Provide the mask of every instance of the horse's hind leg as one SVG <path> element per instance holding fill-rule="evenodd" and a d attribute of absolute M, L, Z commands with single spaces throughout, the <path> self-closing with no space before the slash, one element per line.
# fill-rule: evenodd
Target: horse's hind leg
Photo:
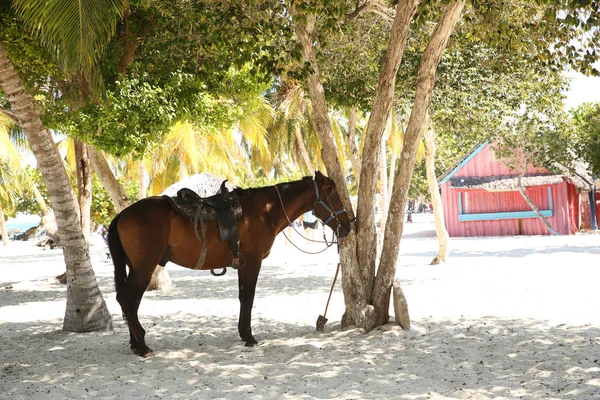
<path fill-rule="evenodd" d="M 252 334 L 251 323 L 251 314 L 257 281 L 261 265 L 261 261 L 252 260 L 248 256 L 246 260 L 246 265 L 238 270 L 239 299 L 240 303 L 240 313 L 238 325 L 238 331 L 241 338 L 245 343 L 246 346 L 253 347 L 259 344 Z"/>
<path fill-rule="evenodd" d="M 142 270 L 134 269 L 130 269 L 129 277 L 127 277 L 125 293 L 119 293 L 117 299 L 120 304 L 128 324 L 130 335 L 130 344 L 134 353 L 143 357 L 148 357 L 152 355 L 152 350 L 145 344 L 145 331 L 139 321 L 138 316 L 138 310 L 143 295 L 150 281 L 154 268 L 147 268 Z"/>

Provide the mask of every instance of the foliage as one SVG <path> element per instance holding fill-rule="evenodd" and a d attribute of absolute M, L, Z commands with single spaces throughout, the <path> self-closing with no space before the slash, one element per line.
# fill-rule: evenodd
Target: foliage
<path fill-rule="evenodd" d="M 578 157 L 586 161 L 589 165 L 593 175 L 600 176 L 600 103 L 584 103 L 574 110 L 572 110 L 572 115 L 575 126 L 576 134 L 575 146 Z"/>
<path fill-rule="evenodd" d="M 554 115 L 548 115 L 532 112 L 525 112 L 517 115 L 506 123 L 501 135 L 497 139 L 494 146 L 498 155 L 509 168 L 521 173 L 526 173 L 526 168 L 530 164 L 536 167 L 542 167 L 551 168 L 557 162 L 570 168 L 573 163 L 573 154 L 571 150 L 572 136 L 566 122 L 568 119 L 561 113 Z"/>
<path fill-rule="evenodd" d="M 425 163 L 425 159 L 422 159 L 421 162 L 417 162 L 415 166 L 414 172 L 411 181 L 411 185 L 409 191 L 408 197 L 412 199 L 417 199 L 421 198 L 430 199 L 430 195 L 429 190 L 426 173 Z"/>
<path fill-rule="evenodd" d="M 62 65 L 67 74 L 82 71 L 89 74 L 95 66 L 100 54 L 113 35 L 117 21 L 121 18 L 125 9 L 125 0 L 97 0 L 84 2 L 56 0 L 12 0 L 13 5 L 25 23 L 30 32 L 34 32 Z"/>
<path fill-rule="evenodd" d="M 94 173 L 92 181 L 92 193 L 91 216 L 91 220 L 100 225 L 108 225 L 118 212 L 108 193 L 95 174 Z M 135 183 L 131 183 L 124 186 L 127 196 L 131 201 L 135 201 L 138 197 L 138 187 Z"/>
<path fill-rule="evenodd" d="M 26 188 L 17 199 L 17 204 L 16 211 L 28 214 L 37 215 L 41 215 L 42 211 L 39 204 L 36 200 L 32 188 Z M 25 166 L 26 174 L 27 174 L 39 192 L 46 204 L 50 204 L 50 202 L 46 186 L 41 171 L 37 168 L 33 168 L 30 166 Z"/>
<path fill-rule="evenodd" d="M 63 78 L 60 69 L 52 60 L 50 53 L 42 47 L 37 39 L 25 31 L 14 14 L 9 2 L 1 2 L 0 7 L 0 40 L 16 68 L 25 86 L 37 100 L 42 109 L 47 107 L 51 100 L 58 92 L 56 82 Z M 4 94 L 0 92 L 0 105 L 6 108 L 10 108 Z"/>

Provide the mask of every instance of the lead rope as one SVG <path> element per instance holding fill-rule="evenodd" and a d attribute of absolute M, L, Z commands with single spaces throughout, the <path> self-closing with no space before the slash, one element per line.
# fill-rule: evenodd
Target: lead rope
<path fill-rule="evenodd" d="M 302 237 L 309 241 L 321 243 L 324 242 L 314 240 L 307 238 L 299 232 L 297 231 L 289 217 L 286 212 L 283 203 L 280 193 L 276 185 L 274 187 L 278 195 L 283 212 L 290 226 Z M 306 254 L 319 254 L 325 251 L 336 242 L 327 243 L 325 240 L 326 247 L 319 251 L 315 252 L 311 252 L 304 250 L 300 248 L 288 238 L 284 231 L 282 231 L 285 238 L 297 249 L 302 252 Z"/>
<path fill-rule="evenodd" d="M 325 324 L 328 320 L 326 317 L 327 312 L 330 301 L 335 284 L 337 279 L 341 264 L 339 262 L 337 265 L 336 271 L 332 285 L 329 294 L 324 313 L 318 317 L 316 324 L 316 330 L 319 331 L 323 331 L 324 329 Z"/>

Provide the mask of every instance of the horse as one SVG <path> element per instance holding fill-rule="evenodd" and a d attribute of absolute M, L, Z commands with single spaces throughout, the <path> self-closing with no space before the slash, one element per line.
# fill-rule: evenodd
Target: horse
<path fill-rule="evenodd" d="M 145 331 L 138 320 L 138 311 L 141 300 L 157 265 L 163 266 L 169 261 L 189 269 L 213 270 L 232 266 L 230 244 L 220 240 L 217 221 L 204 221 L 206 243 L 202 243 L 195 224 L 174 211 L 168 199 L 163 196 L 154 196 L 139 200 L 122 211 L 111 222 L 108 232 L 108 242 L 115 272 L 116 297 L 129 328 L 131 349 L 139 356 L 148 357 L 154 353 L 145 343 Z M 351 222 L 338 194 L 334 181 L 317 171 L 314 178 L 310 176 L 296 181 L 258 188 L 241 189 L 237 188 L 232 191 L 239 201 L 243 214 L 237 222 L 239 237 L 239 248 L 246 263 L 237 269 L 240 308 L 238 332 L 246 347 L 259 345 L 251 330 L 251 315 L 255 294 L 255 290 L 262 262 L 269 254 L 277 235 L 302 214 L 310 210 L 340 238 L 349 234 Z M 201 266 L 199 261 L 203 251 L 205 259 Z"/>

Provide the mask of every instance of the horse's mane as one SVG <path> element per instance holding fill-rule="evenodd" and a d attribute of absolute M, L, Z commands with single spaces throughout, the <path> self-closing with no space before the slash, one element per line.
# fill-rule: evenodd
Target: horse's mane
<path fill-rule="evenodd" d="M 270 189 L 276 186 L 281 185 L 292 184 L 298 182 L 310 180 L 311 181 L 315 178 L 311 176 L 304 176 L 302 179 L 298 180 L 278 183 L 273 185 L 258 187 L 243 188 L 237 187 L 233 190 L 240 198 L 253 195 L 265 190 Z"/>

